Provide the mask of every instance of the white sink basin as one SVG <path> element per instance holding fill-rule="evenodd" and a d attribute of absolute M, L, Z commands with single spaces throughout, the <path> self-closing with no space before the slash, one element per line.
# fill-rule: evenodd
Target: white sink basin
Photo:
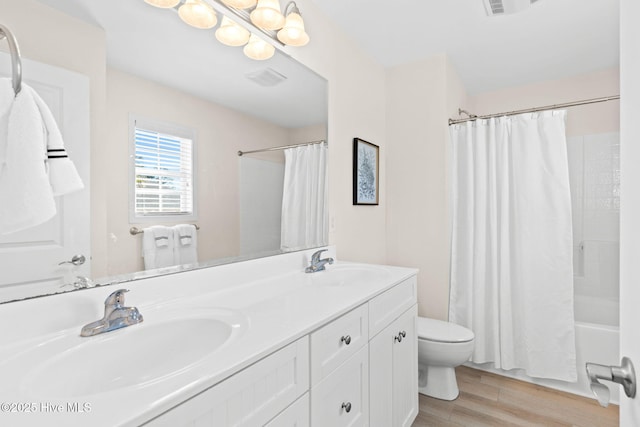
<path fill-rule="evenodd" d="M 186 370 L 213 353 L 224 345 L 244 327 L 243 317 L 226 310 L 216 310 L 215 313 L 190 313 L 188 317 L 175 315 L 162 319 L 154 318 L 153 313 L 144 313 L 145 322 L 88 338 L 75 339 L 75 345 L 40 364 L 26 375 L 21 388 L 29 394 L 45 397 L 76 397 L 93 395 L 132 386 L 141 387 L 151 382 L 156 382 Z"/>
<path fill-rule="evenodd" d="M 312 284 L 324 286 L 344 286 L 358 284 L 364 284 L 385 279 L 389 277 L 389 271 L 382 267 L 366 265 L 367 266 L 346 264 L 339 264 L 335 265 L 327 265 L 326 270 L 308 274 Z"/>

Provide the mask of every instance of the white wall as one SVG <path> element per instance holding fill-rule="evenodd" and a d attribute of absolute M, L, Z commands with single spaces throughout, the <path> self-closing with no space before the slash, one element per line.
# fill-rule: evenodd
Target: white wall
<path fill-rule="evenodd" d="M 200 261 L 240 255 L 240 222 L 239 171 L 240 159 L 237 155 L 237 150 L 250 150 L 285 145 L 290 139 L 290 130 L 141 78 L 110 68 L 107 74 L 107 123 L 109 176 L 108 197 L 108 274 L 113 275 L 142 270 L 141 246 L 142 238 L 129 234 L 128 203 L 129 113 L 142 117 L 172 123 L 195 130 L 196 134 L 196 195 L 198 207 L 198 253 Z M 135 224 L 142 228 L 151 224 Z"/>
<path fill-rule="evenodd" d="M 297 4 L 304 16 L 306 29 L 312 40 L 304 48 L 287 48 L 288 52 L 296 59 L 327 79 L 329 84 L 329 120 L 328 137 L 329 177 L 330 243 L 337 246 L 339 258 L 354 261 L 381 263 L 386 261 L 386 235 L 385 231 L 387 196 L 385 185 L 380 186 L 380 206 L 352 206 L 352 142 L 354 137 L 359 137 L 380 146 L 380 182 L 384 184 L 387 174 L 386 167 L 387 149 L 385 117 L 386 108 L 385 95 L 385 70 L 366 55 L 325 16 L 312 0 L 298 0 Z"/>
<path fill-rule="evenodd" d="M 386 79 L 388 156 L 387 163 L 387 255 L 389 264 L 419 267 L 418 283 L 419 315 L 447 319 L 449 278 L 449 257 L 450 237 L 448 229 L 449 216 L 448 169 L 449 148 L 447 120 L 465 98 L 464 88 L 446 56 L 440 55 L 427 60 L 396 67 L 388 70 Z"/>
<path fill-rule="evenodd" d="M 619 68 L 612 68 L 561 79 L 541 82 L 484 93 L 469 98 L 469 103 L 466 107 L 471 113 L 480 115 L 503 112 L 533 107 L 615 95 L 619 94 Z M 575 107 L 570 108 L 567 119 L 567 136 L 596 134 L 610 132 L 619 130 L 620 104 L 616 101 Z"/>

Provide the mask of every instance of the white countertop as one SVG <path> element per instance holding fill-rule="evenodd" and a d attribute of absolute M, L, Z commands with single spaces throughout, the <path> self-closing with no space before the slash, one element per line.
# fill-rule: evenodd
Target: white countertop
<path fill-rule="evenodd" d="M 309 254 L 296 253 L 213 268 L 127 283 L 126 306 L 137 306 L 145 318 L 144 323 L 93 337 L 81 338 L 78 333 L 84 324 L 102 317 L 103 301 L 116 287 L 107 287 L 8 304 L 0 305 L 0 322 L 3 326 L 3 341 L 0 347 L 0 402 L 3 406 L 0 418 L 0 425 L 25 426 L 63 424 L 67 426 L 93 426 L 140 425 L 294 341 L 417 273 L 416 269 L 361 264 L 339 263 L 327 267 L 328 272 L 335 268 L 354 267 L 354 271 L 370 269 L 373 273 L 365 275 L 367 280 L 355 280 L 333 286 L 326 283 L 327 272 L 305 274 L 301 268 Z M 117 334 L 126 334 L 154 323 L 156 318 L 169 308 L 202 309 L 224 309 L 239 313 L 244 320 L 244 326 L 221 347 L 209 355 L 176 374 L 151 383 L 130 386 L 111 391 L 79 397 L 63 398 L 32 390 L 24 386 L 24 380 L 38 363 L 55 356 L 67 346 L 74 346 L 107 337 L 117 344 Z M 48 355 L 33 349 L 56 349 L 56 353 Z M 136 351 L 130 348 L 123 349 L 114 344 L 114 351 Z M 152 364 L 163 354 L 155 354 L 148 362 Z M 95 369 L 100 369 L 100 360 L 95 360 Z M 7 404 L 13 404 L 10 409 L 18 412 L 7 412 Z M 84 413 L 76 408 L 87 408 Z"/>

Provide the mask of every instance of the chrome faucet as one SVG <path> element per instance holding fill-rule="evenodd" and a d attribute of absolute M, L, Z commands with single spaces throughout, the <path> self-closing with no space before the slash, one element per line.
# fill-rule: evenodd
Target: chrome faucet
<path fill-rule="evenodd" d="M 111 331 L 117 329 L 137 324 L 143 321 L 143 317 L 135 307 L 124 307 L 124 293 L 130 291 L 126 289 L 120 289 L 110 294 L 105 301 L 105 309 L 103 318 L 85 325 L 82 329 L 80 336 L 87 337 Z"/>
<path fill-rule="evenodd" d="M 320 259 L 321 253 L 327 251 L 327 249 L 323 249 L 313 253 L 310 266 L 306 267 L 305 272 L 308 273 L 312 273 L 325 270 L 325 264 L 331 264 L 334 262 L 333 258 Z"/>

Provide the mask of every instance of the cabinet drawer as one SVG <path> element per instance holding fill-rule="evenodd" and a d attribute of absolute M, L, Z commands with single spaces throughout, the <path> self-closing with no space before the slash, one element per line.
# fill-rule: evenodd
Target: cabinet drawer
<path fill-rule="evenodd" d="M 354 354 L 368 342 L 368 312 L 366 304 L 353 310 L 323 327 L 312 333 L 310 338 L 311 348 L 311 384 L 315 385 L 325 378 L 339 366 Z"/>
<path fill-rule="evenodd" d="M 146 426 L 165 426 L 169 427 L 186 426 L 218 427 L 235 426 L 251 426 L 264 425 L 308 390 L 308 337 L 305 337 L 281 349 L 170 410 L 149 422 Z"/>
<path fill-rule="evenodd" d="M 286 409 L 275 418 L 265 425 L 265 427 L 309 427 L 310 422 L 309 409 L 309 394 L 307 392 L 293 404 Z"/>
<path fill-rule="evenodd" d="M 369 425 L 369 386 L 368 345 L 366 345 L 347 361 L 316 386 L 311 389 L 311 427 L 352 427 Z"/>
<path fill-rule="evenodd" d="M 369 302 L 369 333 L 371 337 L 375 336 L 393 321 L 413 305 L 417 303 L 417 277 L 413 276 L 397 285 L 380 295 L 376 297 Z"/>

